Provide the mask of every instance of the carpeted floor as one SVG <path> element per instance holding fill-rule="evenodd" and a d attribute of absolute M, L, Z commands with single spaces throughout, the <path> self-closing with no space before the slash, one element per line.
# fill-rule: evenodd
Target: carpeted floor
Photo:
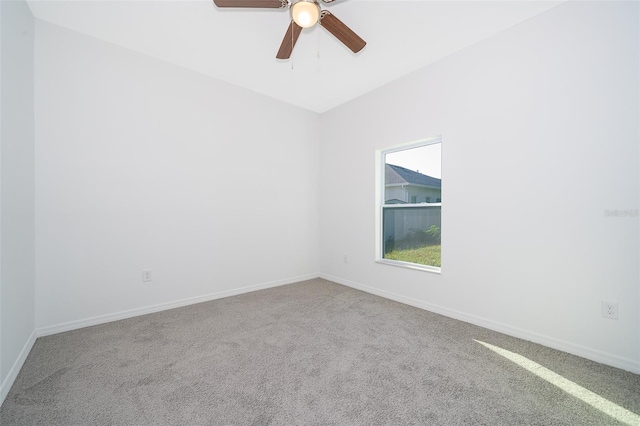
<path fill-rule="evenodd" d="M 0 424 L 9 425 L 407 425 L 611 425 L 624 424 L 544 380 L 477 341 L 519 354 L 608 400 L 620 410 L 640 414 L 640 376 L 322 280 L 318 279 L 39 338 L 1 409 Z"/>

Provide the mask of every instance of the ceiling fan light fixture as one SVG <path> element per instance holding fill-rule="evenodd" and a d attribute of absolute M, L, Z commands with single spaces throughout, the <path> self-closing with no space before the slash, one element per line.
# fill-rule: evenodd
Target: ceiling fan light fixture
<path fill-rule="evenodd" d="M 316 24 L 320 17 L 320 7 L 316 1 L 312 0 L 301 0 L 291 5 L 291 17 L 296 24 L 303 28 L 309 28 Z"/>

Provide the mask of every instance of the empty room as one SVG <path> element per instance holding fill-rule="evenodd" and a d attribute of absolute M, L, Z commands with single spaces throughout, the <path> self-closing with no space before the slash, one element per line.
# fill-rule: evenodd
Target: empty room
<path fill-rule="evenodd" d="M 1 425 L 463 425 L 640 425 L 640 3 L 633 1 L 171 0 L 101 1 L 1 0 L 0 7 L 0 419 Z"/>

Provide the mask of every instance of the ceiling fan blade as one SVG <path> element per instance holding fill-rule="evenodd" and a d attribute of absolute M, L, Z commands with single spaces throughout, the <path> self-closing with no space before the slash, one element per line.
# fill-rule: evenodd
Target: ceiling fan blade
<path fill-rule="evenodd" d="M 222 8 L 234 7 L 247 8 L 287 8 L 288 4 L 286 0 L 213 0 L 216 6 Z"/>
<path fill-rule="evenodd" d="M 359 52 L 367 43 L 341 21 L 328 11 L 322 11 L 320 25 L 324 27 L 344 44 L 355 53 Z"/>
<path fill-rule="evenodd" d="M 293 49 L 302 30 L 303 29 L 292 20 L 284 37 L 278 52 L 276 56 L 277 59 L 288 59 L 291 55 Z"/>

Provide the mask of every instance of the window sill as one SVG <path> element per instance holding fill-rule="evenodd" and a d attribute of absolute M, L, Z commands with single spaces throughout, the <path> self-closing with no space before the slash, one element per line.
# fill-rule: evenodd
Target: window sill
<path fill-rule="evenodd" d="M 441 267 L 436 267 L 432 266 L 422 265 L 407 262 L 384 259 L 377 259 L 375 263 L 383 264 L 410 269 L 428 272 L 432 273 L 441 274 Z"/>

